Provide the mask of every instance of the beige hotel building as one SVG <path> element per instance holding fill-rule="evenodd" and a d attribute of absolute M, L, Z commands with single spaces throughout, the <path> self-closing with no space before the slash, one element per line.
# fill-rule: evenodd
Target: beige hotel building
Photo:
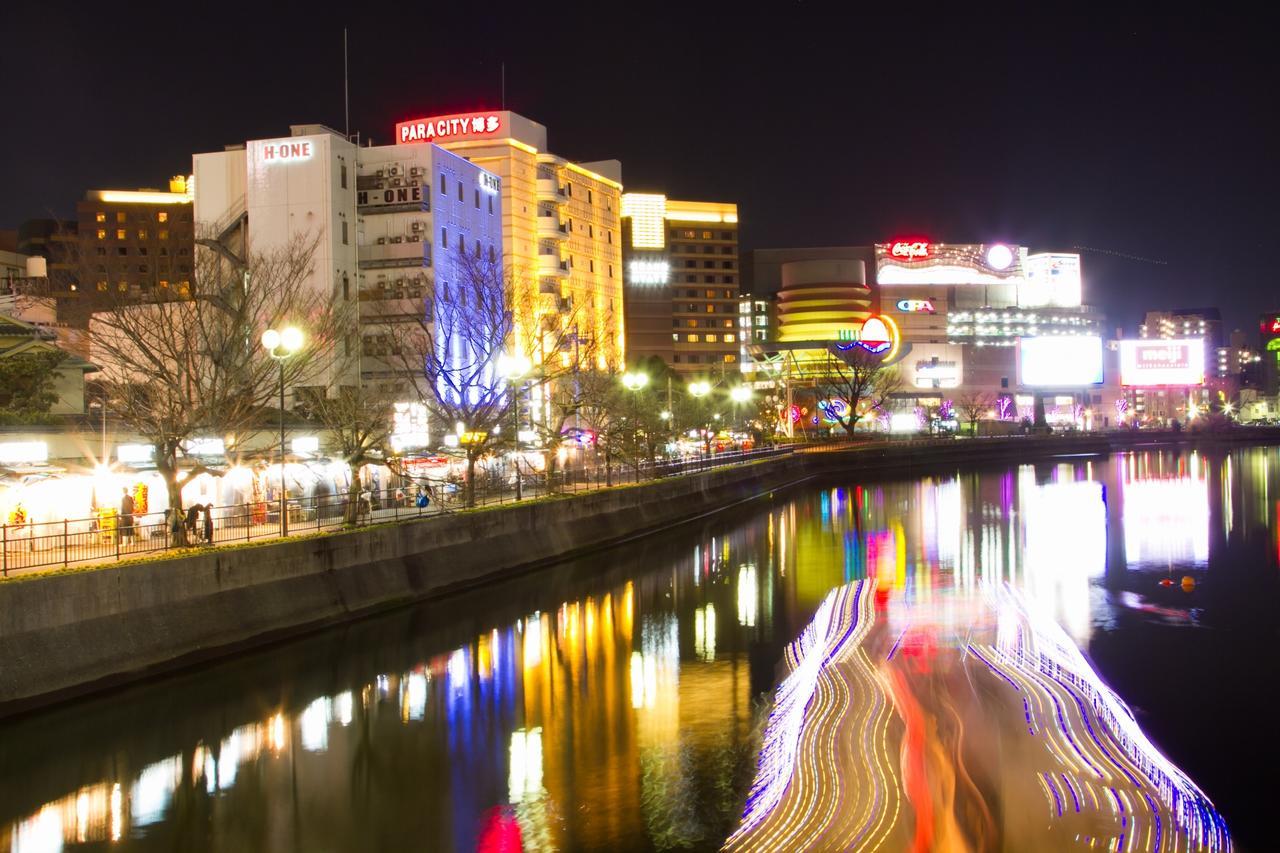
<path fill-rule="evenodd" d="M 469 160 L 500 178 L 503 254 L 515 284 L 515 308 L 518 340 L 541 361 L 556 355 L 548 350 L 567 341 L 569 347 L 558 355 L 565 361 L 590 352 L 596 368 L 621 367 L 625 358 L 621 216 L 622 208 L 621 163 L 616 160 L 576 163 L 548 152 L 546 127 L 510 111 L 491 111 L 410 120 L 396 125 L 396 144 L 433 143 Z"/>

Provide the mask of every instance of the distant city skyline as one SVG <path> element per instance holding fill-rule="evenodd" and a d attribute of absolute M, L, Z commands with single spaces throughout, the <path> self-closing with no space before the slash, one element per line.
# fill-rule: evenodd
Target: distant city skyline
<path fill-rule="evenodd" d="M 410 38 L 371 13 L 323 23 L 276 11 L 182 19 L 169 6 L 150 13 L 85 10 L 63 19 L 46 10 L 19 10 L 8 15 L 22 35 L 2 58 L 16 119 L 0 144 L 8 180 L 0 204 L 0 229 L 42 216 L 70 216 L 87 189 L 162 186 L 170 175 L 191 170 L 191 155 L 248 139 L 286 135 L 290 123 L 321 122 L 343 130 L 342 24 L 349 26 L 350 131 L 381 144 L 392 142 L 396 121 L 504 105 L 549 127 L 551 149 L 578 160 L 620 159 L 625 190 L 738 203 L 743 249 L 866 244 L 908 234 L 954 243 L 1000 241 L 1082 254 L 1087 300 L 1107 312 L 1107 326 L 1134 335 L 1145 311 L 1204 305 L 1220 307 L 1226 328 L 1256 333 L 1258 315 L 1280 306 L 1271 289 L 1269 240 L 1276 229 L 1272 205 L 1280 180 L 1269 151 L 1276 124 L 1267 107 L 1274 77 L 1259 27 L 1216 33 L 1188 20 L 1179 31 L 1072 29 L 1068 22 L 1024 16 L 992 28 L 915 30 L 900 18 L 829 17 L 801 6 L 785 6 L 743 31 L 724 11 L 637 15 L 616 21 L 569 17 L 550 29 L 542 18 L 495 14 L 485 26 L 424 30 Z"/>

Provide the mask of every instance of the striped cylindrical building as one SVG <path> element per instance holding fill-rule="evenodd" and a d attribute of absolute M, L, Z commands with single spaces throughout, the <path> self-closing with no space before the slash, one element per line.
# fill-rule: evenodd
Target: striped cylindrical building
<path fill-rule="evenodd" d="M 853 329 L 860 328 L 871 315 L 872 300 L 870 287 L 866 284 L 866 268 L 863 260 L 847 259 L 824 259 L 786 262 L 781 267 L 781 288 L 778 295 L 779 341 L 784 342 L 821 341 L 836 341 Z"/>

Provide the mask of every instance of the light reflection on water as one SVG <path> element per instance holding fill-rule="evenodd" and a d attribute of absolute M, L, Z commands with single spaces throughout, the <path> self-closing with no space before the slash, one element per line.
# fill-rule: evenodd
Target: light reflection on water
<path fill-rule="evenodd" d="M 1270 500 L 1274 450 L 1256 450 L 1209 458 L 1197 453 L 1138 453 L 887 482 L 845 480 L 843 485 L 781 496 L 761 509 L 716 519 L 540 576 L 511 590 L 496 590 L 385 617 L 337 636 L 331 633 L 245 658 L 267 673 L 242 692 L 242 661 L 183 676 L 191 696 L 163 681 L 8 726 L 0 745 L 11 780 L 0 802 L 0 849 L 29 853 L 103 842 L 205 849 L 429 847 L 465 849 L 515 842 L 527 849 L 717 847 L 735 825 L 754 769 L 762 696 L 772 691 L 784 649 L 834 587 L 873 577 L 895 637 L 911 621 L 913 638 L 927 627 L 929 643 L 962 644 L 985 585 L 1007 580 L 1048 611 L 1083 649 L 1099 627 L 1111 630 L 1125 609 L 1196 619 L 1195 594 L 1157 588 L 1143 577 L 1192 575 L 1204 584 L 1215 548 L 1234 538 L 1268 536 L 1271 559 L 1276 553 L 1275 505 Z M 39 779 L 36 790 L 61 789 L 40 804 L 11 779 Z M 77 734 L 100 718 L 114 723 L 87 739 Z M 146 717 L 163 694 L 164 718 Z"/>

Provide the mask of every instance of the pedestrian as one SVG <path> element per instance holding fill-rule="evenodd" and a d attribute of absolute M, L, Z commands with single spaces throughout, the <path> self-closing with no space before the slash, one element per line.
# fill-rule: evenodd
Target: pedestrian
<path fill-rule="evenodd" d="M 419 509 L 426 508 L 429 503 L 429 497 L 426 491 L 422 485 L 418 485 L 415 497 L 415 504 Z"/>
<path fill-rule="evenodd" d="M 188 508 L 185 517 L 185 527 L 187 532 L 190 537 L 194 538 L 197 532 L 197 528 L 200 514 L 204 507 L 198 502 Z"/>
<path fill-rule="evenodd" d="M 212 503 L 204 505 L 204 538 L 207 543 L 212 544 L 213 540 L 213 534 Z"/>
<path fill-rule="evenodd" d="M 118 524 L 121 541 L 133 538 L 133 518 L 135 503 L 127 488 L 122 487 L 122 497 L 120 507 L 120 515 Z"/>

